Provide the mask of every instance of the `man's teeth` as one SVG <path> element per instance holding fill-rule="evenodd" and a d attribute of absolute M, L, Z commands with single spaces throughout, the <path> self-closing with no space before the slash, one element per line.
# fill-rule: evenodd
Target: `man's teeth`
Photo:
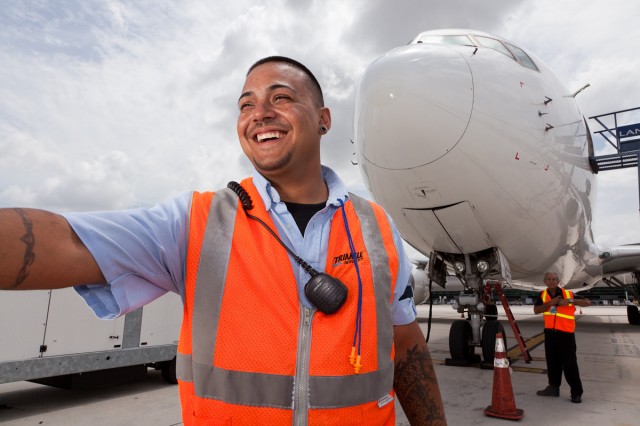
<path fill-rule="evenodd" d="M 283 136 L 282 132 L 274 131 L 273 132 L 269 132 L 258 134 L 256 137 L 259 142 L 268 139 L 277 139 Z"/>

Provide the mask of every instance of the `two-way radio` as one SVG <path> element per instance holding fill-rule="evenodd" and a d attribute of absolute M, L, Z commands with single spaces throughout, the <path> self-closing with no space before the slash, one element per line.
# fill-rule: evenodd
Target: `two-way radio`
<path fill-rule="evenodd" d="M 259 218 L 249 213 L 254 207 L 250 196 L 242 186 L 236 182 L 232 181 L 226 186 L 237 194 L 242 204 L 243 210 L 248 217 L 256 221 L 266 228 L 269 232 L 285 249 L 294 259 L 312 278 L 304 286 L 305 294 L 311 303 L 320 311 L 325 314 L 329 315 L 337 312 L 346 300 L 348 291 L 347 287 L 338 279 L 327 274 L 318 271 L 298 256 L 285 244 L 271 227 Z"/>

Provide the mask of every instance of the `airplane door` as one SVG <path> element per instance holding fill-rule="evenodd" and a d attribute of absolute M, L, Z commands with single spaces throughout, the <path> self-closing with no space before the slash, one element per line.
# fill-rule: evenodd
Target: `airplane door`
<path fill-rule="evenodd" d="M 449 253 L 471 253 L 486 249 L 494 246 L 490 238 L 483 229 L 470 204 L 464 201 L 445 208 L 433 209 L 403 209 L 403 213 L 421 238 L 434 250 Z"/>
<path fill-rule="evenodd" d="M 434 213 L 438 220 L 456 245 L 463 253 L 474 253 L 492 247 L 493 245 L 489 237 L 484 231 L 469 202 L 462 202 L 445 208 L 434 210 Z"/>

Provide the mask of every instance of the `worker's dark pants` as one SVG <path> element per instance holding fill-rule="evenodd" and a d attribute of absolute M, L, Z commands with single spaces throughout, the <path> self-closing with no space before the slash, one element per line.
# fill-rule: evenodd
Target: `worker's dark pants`
<path fill-rule="evenodd" d="M 571 396 L 581 396 L 583 392 L 582 384 L 580 379 L 576 353 L 576 345 L 575 334 L 549 329 L 545 329 L 545 348 L 549 385 L 553 386 L 560 387 L 562 379 L 563 369 L 565 378 L 571 389 Z"/>

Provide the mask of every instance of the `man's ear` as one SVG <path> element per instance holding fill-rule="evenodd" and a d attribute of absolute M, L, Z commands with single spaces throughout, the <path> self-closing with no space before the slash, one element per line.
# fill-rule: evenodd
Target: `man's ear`
<path fill-rule="evenodd" d="M 329 108 L 323 106 L 320 110 L 320 118 L 319 127 L 324 128 L 327 130 L 323 132 L 320 132 L 324 134 L 331 128 L 331 114 Z"/>

